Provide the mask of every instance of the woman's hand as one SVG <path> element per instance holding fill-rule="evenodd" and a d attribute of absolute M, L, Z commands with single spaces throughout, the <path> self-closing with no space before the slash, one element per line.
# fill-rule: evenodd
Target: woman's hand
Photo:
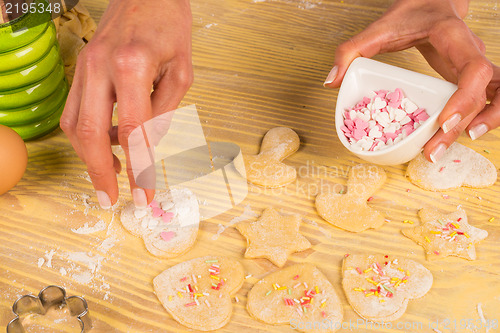
<path fill-rule="evenodd" d="M 150 189 L 145 190 L 137 186 L 131 171 L 128 147 L 128 136 L 132 130 L 153 117 L 176 108 L 192 83 L 193 77 L 191 57 L 191 16 L 189 0 L 157 0 L 153 1 L 133 0 L 112 0 L 101 20 L 95 35 L 79 56 L 73 83 L 60 124 L 79 156 L 86 164 L 101 207 L 108 208 L 118 200 L 118 189 L 116 173 L 121 171 L 120 161 L 111 151 L 111 144 L 120 144 L 124 149 L 126 155 L 127 171 L 134 201 L 137 206 L 146 206 L 154 197 L 154 190 Z M 112 127 L 113 102 L 118 102 L 118 127 Z"/>
<path fill-rule="evenodd" d="M 460 135 L 463 130 L 468 129 L 470 136 L 474 139 L 500 124 L 500 99 L 486 107 L 487 93 L 490 98 L 494 97 L 499 86 L 500 72 L 495 67 L 495 76 L 492 82 L 493 66 L 485 56 L 485 45 L 467 26 L 462 19 L 467 14 L 468 0 L 413 0 L 397 0 L 381 18 L 371 24 L 362 32 L 339 46 L 336 52 L 335 65 L 325 81 L 325 87 L 339 87 L 349 64 L 358 56 L 371 57 L 380 53 L 397 51 L 416 46 L 431 66 L 447 80 L 458 85 L 458 89 L 449 100 L 439 117 L 441 128 L 425 146 L 424 153 L 430 161 L 437 161 L 444 153 L 447 148 Z"/>

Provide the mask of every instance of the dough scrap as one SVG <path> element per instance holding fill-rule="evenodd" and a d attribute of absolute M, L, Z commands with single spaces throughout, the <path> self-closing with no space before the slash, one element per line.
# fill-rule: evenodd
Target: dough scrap
<path fill-rule="evenodd" d="M 153 202 L 147 208 L 137 209 L 132 201 L 124 207 L 121 213 L 120 219 L 122 224 L 129 232 L 138 237 L 142 237 L 148 251 L 152 254 L 159 257 L 170 258 L 176 257 L 184 253 L 192 247 L 196 239 L 198 231 L 200 218 L 198 201 L 195 196 L 190 190 L 186 189 L 171 189 L 170 191 L 162 192 L 157 191 Z M 157 216 L 163 212 L 165 216 Z"/>
<path fill-rule="evenodd" d="M 441 259 L 450 256 L 455 256 L 473 261 L 477 258 L 475 246 L 489 235 L 487 231 L 470 225 L 467 218 L 466 212 L 460 208 L 453 212 L 448 214 L 443 214 L 433 209 L 424 209 L 419 210 L 419 216 L 423 224 L 413 228 L 402 230 L 403 235 L 413 240 L 423 247 L 426 253 L 427 260 L 432 260 Z"/>
<path fill-rule="evenodd" d="M 409 162 L 406 174 L 409 180 L 418 187 L 431 191 L 443 191 L 463 186 L 475 188 L 481 188 L 493 185 L 496 181 L 497 177 L 497 172 L 495 166 L 487 158 L 467 147 L 455 142 L 446 151 L 442 158 L 435 163 L 430 162 L 426 160 L 423 154 L 419 154 L 416 158 Z"/>
<path fill-rule="evenodd" d="M 246 222 L 241 222 L 236 225 L 237 230 L 247 239 L 247 248 L 245 254 L 245 258 L 266 258 L 279 267 L 284 266 L 290 254 L 311 248 L 311 244 L 299 231 L 301 220 L 301 216 L 297 215 L 284 216 L 280 214 L 273 208 L 266 208 L 258 221 Z"/>
<path fill-rule="evenodd" d="M 342 270 L 343 277 L 342 284 L 349 303 L 358 314 L 364 319 L 376 322 L 386 322 L 396 320 L 402 316 L 406 310 L 409 300 L 423 297 L 431 288 L 433 281 L 433 277 L 430 271 L 420 264 L 412 260 L 398 258 L 387 255 L 351 255 L 344 258 Z"/>
<path fill-rule="evenodd" d="M 334 332 L 341 324 L 343 316 L 343 309 L 339 298 L 333 286 L 321 272 L 313 264 L 305 263 L 287 267 L 266 276 L 255 284 L 248 294 L 247 305 L 247 310 L 252 317 L 265 323 L 276 325 L 282 324 L 293 325 L 298 331 L 307 332 Z M 314 327 L 311 323 L 321 323 L 326 321 L 329 325 L 318 325 Z"/>
<path fill-rule="evenodd" d="M 96 30 L 97 26 L 90 14 L 83 4 L 79 1 L 71 10 L 67 11 L 61 16 L 53 20 L 57 29 L 58 36 L 58 40 L 60 47 L 60 53 L 64 63 L 66 76 L 70 84 L 72 83 L 74 73 L 74 69 L 77 61 L 78 54 L 93 36 Z"/>
<path fill-rule="evenodd" d="M 367 203 L 368 199 L 383 185 L 387 178 L 385 171 L 378 166 L 365 164 L 360 164 L 350 168 L 347 184 L 347 193 L 343 194 L 328 192 L 323 192 L 318 195 L 315 202 L 316 208 L 320 216 L 328 222 L 342 229 L 352 232 L 361 232 L 370 228 L 380 228 L 384 223 L 384 218 L 379 212 L 374 209 L 369 207 Z"/>
<path fill-rule="evenodd" d="M 244 271 L 242 265 L 236 260 L 224 257 L 214 256 L 206 256 L 186 261 L 171 267 L 154 278 L 153 282 L 155 293 L 164 307 L 175 320 L 186 327 L 197 330 L 206 331 L 216 330 L 226 325 L 230 320 L 232 313 L 232 304 L 231 297 L 242 287 L 244 280 Z"/>
<path fill-rule="evenodd" d="M 269 188 L 275 188 L 285 186 L 295 181 L 297 177 L 296 169 L 281 162 L 297 151 L 300 145 L 300 140 L 297 134 L 292 129 L 285 127 L 275 127 L 267 132 L 264 137 L 261 146 L 259 155 L 244 155 L 244 172 L 241 165 L 239 168 L 240 173 L 246 176 L 247 181 L 253 184 Z"/>

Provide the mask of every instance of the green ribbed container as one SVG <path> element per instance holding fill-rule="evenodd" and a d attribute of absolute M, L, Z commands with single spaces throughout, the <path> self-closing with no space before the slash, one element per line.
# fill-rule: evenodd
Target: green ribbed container
<path fill-rule="evenodd" d="M 64 73 L 64 67 L 59 52 L 59 47 L 56 36 L 56 30 L 50 12 L 27 13 L 12 21 L 0 26 L 0 124 L 11 127 L 25 140 L 35 139 L 51 132 L 58 126 L 68 93 L 68 85 Z"/>

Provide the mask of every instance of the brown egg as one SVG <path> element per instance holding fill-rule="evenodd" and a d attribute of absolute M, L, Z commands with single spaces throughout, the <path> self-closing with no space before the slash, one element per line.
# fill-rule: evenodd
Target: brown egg
<path fill-rule="evenodd" d="M 23 140 L 15 131 L 8 127 L 0 124 L 0 196 L 16 185 L 23 175 L 26 169 L 28 158 L 27 150 Z"/>

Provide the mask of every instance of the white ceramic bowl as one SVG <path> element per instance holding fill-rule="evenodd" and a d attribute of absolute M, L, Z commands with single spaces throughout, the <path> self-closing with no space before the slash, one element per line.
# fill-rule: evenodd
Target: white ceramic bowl
<path fill-rule="evenodd" d="M 436 78 L 383 63 L 371 59 L 359 57 L 355 59 L 347 70 L 339 91 L 336 106 L 335 120 L 337 133 L 343 145 L 355 155 L 369 162 L 382 165 L 395 165 L 405 163 L 417 156 L 425 144 L 439 129 L 438 116 L 450 97 L 456 91 L 457 86 L 449 82 Z M 356 151 L 352 149 L 350 144 L 340 128 L 343 124 L 343 112 L 358 103 L 364 96 L 368 96 L 371 91 L 384 90 L 393 91 L 397 88 L 401 88 L 405 96 L 415 103 L 418 107 L 426 109 L 430 117 L 419 127 L 405 139 L 390 147 L 375 151 Z"/>

